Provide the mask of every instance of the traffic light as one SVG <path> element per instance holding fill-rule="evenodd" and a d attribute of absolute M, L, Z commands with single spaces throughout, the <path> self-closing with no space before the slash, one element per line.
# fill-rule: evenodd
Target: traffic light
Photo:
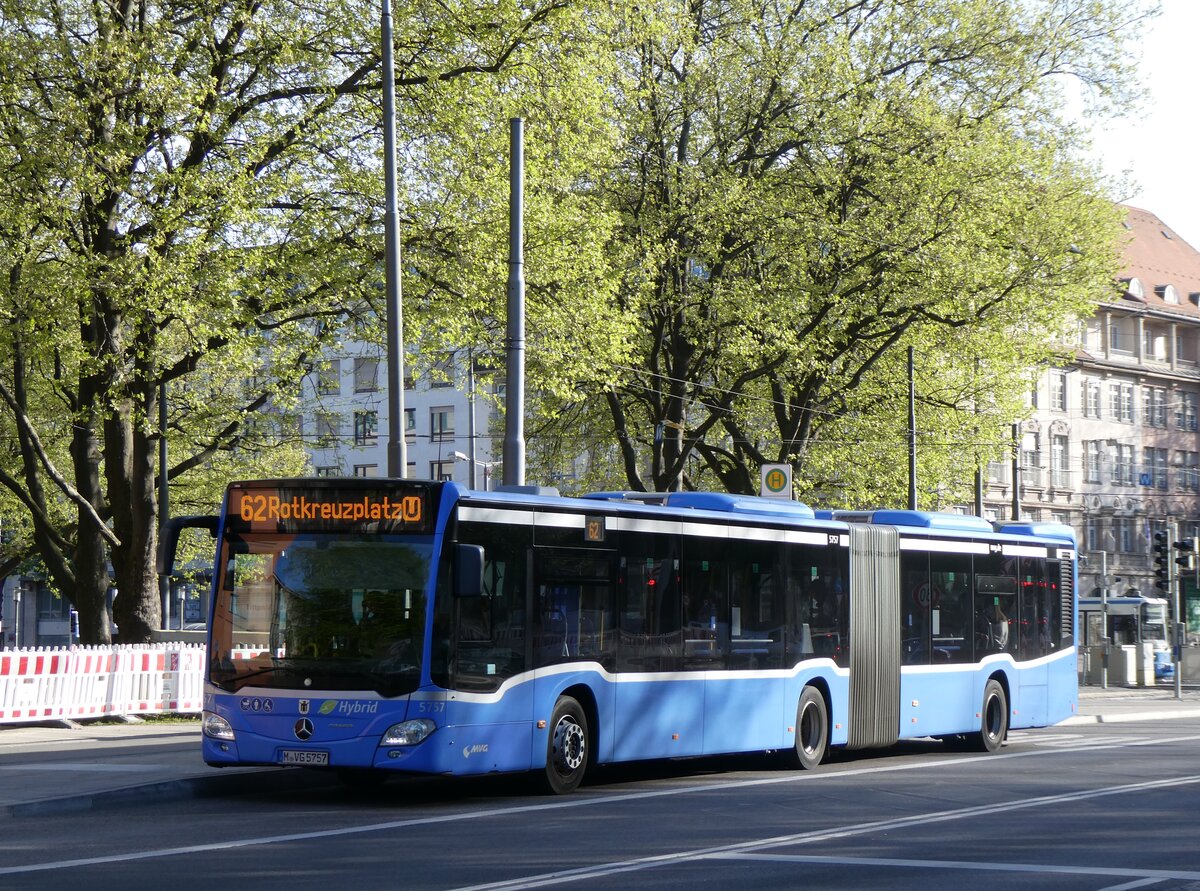
<path fill-rule="evenodd" d="M 1174 542 L 1173 546 L 1179 553 L 1174 562 L 1179 566 L 1181 572 L 1190 572 L 1195 569 L 1196 551 L 1196 539 L 1192 538 L 1185 538 Z"/>
<path fill-rule="evenodd" d="M 1161 590 L 1168 591 L 1170 587 L 1172 575 L 1171 568 L 1171 563 L 1168 556 L 1171 550 L 1168 531 L 1156 531 L 1154 535 L 1154 543 L 1153 547 L 1156 579 L 1155 586 Z"/>

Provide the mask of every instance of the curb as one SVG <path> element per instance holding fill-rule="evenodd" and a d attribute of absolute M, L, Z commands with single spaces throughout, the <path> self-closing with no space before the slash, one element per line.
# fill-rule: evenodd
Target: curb
<path fill-rule="evenodd" d="M 1200 707 L 1169 710 L 1159 710 L 1148 712 L 1115 713 L 1095 715 L 1075 715 L 1054 726 L 1086 725 L 1095 724 L 1127 723 L 1190 718 L 1200 717 Z"/>

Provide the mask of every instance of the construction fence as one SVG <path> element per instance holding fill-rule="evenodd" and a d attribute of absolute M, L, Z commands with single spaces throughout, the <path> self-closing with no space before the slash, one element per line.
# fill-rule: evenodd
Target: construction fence
<path fill-rule="evenodd" d="M 202 709 L 202 684 L 205 646 L 179 643 L 156 644 L 33 649 L 0 651 L 0 724 L 168 713 L 199 713 Z"/>

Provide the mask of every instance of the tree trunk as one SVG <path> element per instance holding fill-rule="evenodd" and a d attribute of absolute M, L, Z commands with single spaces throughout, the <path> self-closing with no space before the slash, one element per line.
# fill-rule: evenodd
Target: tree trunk
<path fill-rule="evenodd" d="M 67 592 L 68 597 L 77 609 L 80 621 L 80 641 L 85 644 L 109 644 L 112 640 L 112 630 L 107 609 L 107 597 L 111 579 L 108 571 L 106 542 L 93 517 L 81 508 L 78 512 L 78 528 L 74 558 L 74 589 Z M 101 514 L 104 507 L 100 494 L 99 451 L 92 427 L 81 420 L 76 423 L 71 449 L 77 491 Z"/>
<path fill-rule="evenodd" d="M 122 545 L 113 549 L 112 557 L 119 595 L 114 603 L 114 618 L 121 631 L 121 639 L 125 644 L 150 642 L 152 631 L 162 626 L 162 611 L 158 594 L 155 558 L 157 505 L 154 490 L 154 442 L 137 421 L 145 416 L 150 404 L 143 393 L 136 411 L 131 400 L 127 402 L 105 423 L 106 438 L 105 461 L 113 527 Z"/>

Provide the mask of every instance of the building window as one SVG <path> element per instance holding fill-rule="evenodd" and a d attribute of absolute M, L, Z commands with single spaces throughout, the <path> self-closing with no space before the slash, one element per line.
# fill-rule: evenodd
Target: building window
<path fill-rule="evenodd" d="M 1165 388 L 1151 387 L 1143 387 L 1143 422 L 1146 426 L 1162 428 L 1167 427 L 1167 392 Z"/>
<path fill-rule="evenodd" d="M 1118 485 L 1132 485 L 1134 481 L 1133 445 L 1117 444 L 1114 447 L 1111 482 Z"/>
<path fill-rule="evenodd" d="M 1142 485 L 1151 485 L 1157 489 L 1167 489 L 1168 475 L 1167 468 L 1168 454 L 1167 449 L 1157 448 L 1146 448 L 1143 450 L 1144 456 L 1144 462 L 1143 473 L 1147 476 L 1142 480 Z"/>
<path fill-rule="evenodd" d="M 1095 418 L 1100 418 L 1101 414 L 1101 386 L 1099 382 L 1090 380 L 1085 380 L 1083 386 L 1083 397 L 1084 413 L 1086 417 Z"/>
<path fill-rule="evenodd" d="M 340 359 L 330 359 L 318 369 L 317 386 L 318 393 L 322 395 L 340 395 L 341 389 L 341 364 Z"/>
<path fill-rule="evenodd" d="M 316 477 L 335 477 L 339 476 L 340 468 L 337 466 L 318 466 L 314 468 Z"/>
<path fill-rule="evenodd" d="M 449 481 L 453 479 L 455 460 L 448 461 L 430 461 L 430 478 L 436 481 Z"/>
<path fill-rule="evenodd" d="M 1136 544 L 1132 518 L 1124 517 L 1113 517 L 1114 533 L 1118 550 L 1124 553 L 1138 553 Z"/>
<path fill-rule="evenodd" d="M 356 393 L 369 393 L 378 391 L 378 372 L 379 362 L 377 358 L 358 357 L 354 361 L 354 385 Z"/>
<path fill-rule="evenodd" d="M 1134 401 L 1133 385 L 1125 383 L 1110 383 L 1110 409 L 1112 419 L 1126 423 L 1133 423 L 1134 419 L 1133 409 Z"/>
<path fill-rule="evenodd" d="M 377 439 L 377 427 L 378 413 L 373 410 L 363 410 L 354 412 L 354 445 L 366 445 L 375 443 Z"/>
<path fill-rule="evenodd" d="M 440 442 L 454 440 L 454 407 L 436 407 L 431 410 L 431 441 Z"/>
<path fill-rule="evenodd" d="M 70 606 L 68 601 L 45 585 L 37 584 L 37 610 L 39 619 L 64 619 L 70 616 Z"/>
<path fill-rule="evenodd" d="M 355 477 L 378 477 L 378 464 L 356 464 L 353 468 L 353 473 Z"/>
<path fill-rule="evenodd" d="M 1197 428 L 1197 394 L 1193 392 L 1179 392 L 1179 400 L 1176 406 L 1176 425 L 1177 429 L 1195 432 Z"/>
<path fill-rule="evenodd" d="M 1085 445 L 1085 481 L 1089 483 L 1101 483 L 1102 443 L 1098 441 L 1088 441 Z"/>
<path fill-rule="evenodd" d="M 1069 488 L 1071 484 L 1069 465 L 1069 446 L 1068 437 L 1064 435 L 1054 435 L 1051 439 L 1051 462 L 1052 484 L 1059 488 Z"/>
<path fill-rule="evenodd" d="M 1200 480 L 1197 475 L 1200 463 L 1200 453 L 1193 451 L 1176 451 L 1174 462 L 1176 472 L 1177 488 L 1182 491 L 1191 492 L 1200 491 Z"/>
<path fill-rule="evenodd" d="M 1101 532 L 1101 521 L 1097 520 L 1088 520 L 1086 527 L 1086 542 L 1087 550 L 1091 553 L 1096 553 L 1102 549 L 1101 544 L 1102 537 Z"/>
<path fill-rule="evenodd" d="M 341 435 L 341 416 L 335 413 L 323 412 L 316 415 L 316 447 L 321 448 L 331 448 L 337 445 Z"/>
<path fill-rule="evenodd" d="M 431 384 L 431 388 L 447 388 L 453 386 L 455 375 L 454 356 L 451 354 L 436 362 L 430 374 Z"/>
<path fill-rule="evenodd" d="M 416 408 L 405 408 L 404 413 L 404 423 L 405 439 L 406 443 L 416 442 Z"/>
<path fill-rule="evenodd" d="M 1050 382 L 1051 410 L 1058 412 L 1067 412 L 1067 373 L 1054 371 L 1050 373 Z"/>

